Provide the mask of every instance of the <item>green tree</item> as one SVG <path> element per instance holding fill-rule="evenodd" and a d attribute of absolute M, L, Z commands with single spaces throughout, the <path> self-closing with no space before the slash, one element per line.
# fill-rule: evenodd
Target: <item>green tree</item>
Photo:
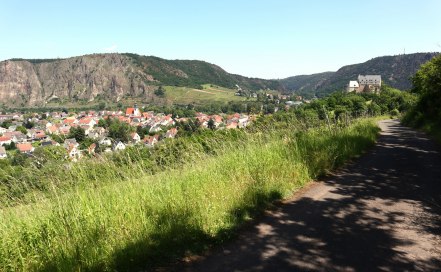
<path fill-rule="evenodd" d="M 211 117 L 207 123 L 208 128 L 212 130 L 215 130 L 216 128 L 216 126 L 214 121 Z"/>
<path fill-rule="evenodd" d="M 106 103 L 105 102 L 101 102 L 99 103 L 97 108 L 99 109 L 97 110 L 104 110 L 106 107 Z"/>
<path fill-rule="evenodd" d="M 160 97 L 164 97 L 165 95 L 165 91 L 162 86 L 159 86 L 157 90 L 154 91 L 154 94 Z"/>
<path fill-rule="evenodd" d="M 18 126 L 16 129 L 16 131 L 19 131 L 23 133 L 23 134 L 27 134 L 27 129 L 23 126 Z"/>
<path fill-rule="evenodd" d="M 30 129 L 34 127 L 35 125 L 35 123 L 31 121 L 27 120 L 23 123 L 23 125 L 26 129 Z"/>
<path fill-rule="evenodd" d="M 79 127 L 71 127 L 68 137 L 69 138 L 75 138 L 77 142 L 81 143 L 86 137 L 84 129 L 78 126 Z"/>
<path fill-rule="evenodd" d="M 61 146 L 50 146 L 46 147 L 36 147 L 33 153 L 33 159 L 36 163 L 37 161 L 37 166 L 41 167 L 43 165 L 51 161 L 59 163 L 61 161 L 65 160 L 66 154 L 66 150 Z"/>
<path fill-rule="evenodd" d="M 373 115 L 375 116 L 376 115 L 380 115 L 381 113 L 381 108 L 377 103 L 373 102 L 369 105 L 368 106 L 368 112 Z"/>
<path fill-rule="evenodd" d="M 1 127 L 8 129 L 12 124 L 12 120 L 5 120 L 1 125 Z"/>
<path fill-rule="evenodd" d="M 80 147 L 80 149 L 84 149 L 83 150 L 88 148 L 90 148 L 88 147 L 94 143 L 98 143 L 95 140 L 89 137 L 87 137 L 81 142 Z"/>
<path fill-rule="evenodd" d="M 130 134 L 133 130 L 133 129 L 130 125 L 115 118 L 116 119 L 112 119 L 111 125 L 109 127 L 109 131 L 108 136 L 116 140 L 120 140 L 124 142 L 128 142 L 130 138 Z"/>
<path fill-rule="evenodd" d="M 28 157 L 26 154 L 21 153 L 17 151 L 16 152 L 16 153 L 12 155 L 11 164 L 15 166 L 23 166 L 27 165 L 27 161 Z"/>
<path fill-rule="evenodd" d="M 62 144 L 64 141 L 65 140 L 64 137 L 60 136 L 61 135 L 51 134 L 51 138 L 58 143 Z"/>
<path fill-rule="evenodd" d="M 4 145 L 6 151 L 7 150 L 15 150 L 16 148 L 16 144 L 13 142 L 12 141 L 9 145 L 7 144 Z"/>
<path fill-rule="evenodd" d="M 106 120 L 101 118 L 100 120 L 99 118 L 98 125 L 97 123 L 98 127 L 100 127 L 107 128 L 108 126 L 108 122 L 107 124 Z"/>
<path fill-rule="evenodd" d="M 264 106 L 265 112 L 265 114 L 269 114 L 274 113 L 275 109 L 275 105 L 273 104 L 268 104 Z"/>
<path fill-rule="evenodd" d="M 149 131 L 151 127 L 149 126 L 141 127 L 143 126 L 138 126 L 136 129 L 136 131 L 141 138 L 145 137 L 144 136 L 149 134 Z"/>
<path fill-rule="evenodd" d="M 418 71 L 412 79 L 413 87 L 412 91 L 420 95 L 420 97 L 416 105 L 416 110 L 424 115 L 427 120 L 434 121 L 440 126 L 441 126 L 441 79 L 441 55 L 433 58 L 432 60 L 421 66 L 420 70 Z"/>

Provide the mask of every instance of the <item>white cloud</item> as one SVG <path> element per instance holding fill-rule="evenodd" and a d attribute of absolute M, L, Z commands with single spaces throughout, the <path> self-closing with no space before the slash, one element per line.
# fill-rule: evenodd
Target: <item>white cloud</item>
<path fill-rule="evenodd" d="M 115 44 L 111 46 L 106 48 L 103 48 L 104 52 L 109 53 L 113 53 L 117 51 L 117 47 L 119 47 Z"/>

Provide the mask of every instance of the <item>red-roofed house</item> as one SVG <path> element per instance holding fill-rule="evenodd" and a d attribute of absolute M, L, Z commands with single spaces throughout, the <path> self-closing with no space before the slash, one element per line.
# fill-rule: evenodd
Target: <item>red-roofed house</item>
<path fill-rule="evenodd" d="M 228 129 L 234 129 L 238 128 L 238 122 L 232 122 L 225 127 Z"/>
<path fill-rule="evenodd" d="M 31 154 L 34 150 L 34 147 L 29 143 L 18 143 L 16 146 L 19 151 L 19 152 L 27 154 Z"/>
<path fill-rule="evenodd" d="M 126 116 L 131 116 L 129 117 L 137 116 L 141 116 L 141 114 L 136 104 L 135 105 L 133 108 L 127 108 L 126 111 Z"/>
<path fill-rule="evenodd" d="M 154 113 L 152 112 L 143 112 L 142 115 L 145 119 L 149 119 L 154 117 Z"/>
<path fill-rule="evenodd" d="M 74 124 L 78 123 L 78 120 L 74 118 L 68 117 L 70 118 L 67 118 L 63 120 L 63 124 L 71 126 Z"/>
<path fill-rule="evenodd" d="M 165 135 L 165 138 L 175 138 L 175 135 L 176 137 L 178 130 L 177 132 L 177 128 L 172 128 L 168 130 Z"/>
<path fill-rule="evenodd" d="M 162 118 L 160 124 L 164 126 L 171 126 L 175 124 L 175 122 L 172 118 L 172 115 L 170 114 Z"/>
<path fill-rule="evenodd" d="M 92 118 L 85 117 L 85 118 L 80 119 L 78 123 L 79 123 L 80 126 L 85 125 L 86 125 L 92 128 L 94 126 L 97 124 L 95 120 Z"/>
<path fill-rule="evenodd" d="M 47 137 L 44 131 L 42 130 L 37 130 L 34 135 L 34 139 L 37 140 L 42 140 L 46 138 L 47 138 Z"/>
<path fill-rule="evenodd" d="M 2 146 L 6 144 L 6 145 L 10 145 L 12 141 L 12 138 L 7 136 L 1 136 L 0 139 L 0 146 Z"/>
<path fill-rule="evenodd" d="M 130 138 L 131 142 L 136 143 L 138 143 L 141 139 L 139 134 L 135 132 L 134 132 L 130 134 Z"/>
<path fill-rule="evenodd" d="M 121 122 L 125 122 L 129 124 L 131 123 L 131 119 L 129 118 L 127 118 L 123 116 L 118 116 L 118 118 Z"/>
<path fill-rule="evenodd" d="M 47 127 L 46 132 L 49 134 L 56 134 L 60 133 L 58 131 L 58 127 L 54 125 Z"/>
<path fill-rule="evenodd" d="M 156 135 L 152 136 L 145 136 L 145 139 L 144 137 L 143 141 L 146 145 L 148 147 L 152 147 L 156 144 L 158 143 L 159 139 L 159 135 Z"/>
<path fill-rule="evenodd" d="M 223 120 L 222 116 L 218 115 L 213 115 L 212 117 L 211 115 L 211 120 L 212 118 L 215 123 L 216 124 L 220 124 L 224 121 Z"/>
<path fill-rule="evenodd" d="M 71 127 L 69 126 L 63 126 L 65 127 L 60 127 L 59 129 L 59 133 L 60 135 L 64 135 L 65 136 L 69 134 L 70 132 Z"/>
<path fill-rule="evenodd" d="M 126 111 L 126 116 L 128 116 L 133 115 L 134 111 L 134 108 L 127 108 Z"/>

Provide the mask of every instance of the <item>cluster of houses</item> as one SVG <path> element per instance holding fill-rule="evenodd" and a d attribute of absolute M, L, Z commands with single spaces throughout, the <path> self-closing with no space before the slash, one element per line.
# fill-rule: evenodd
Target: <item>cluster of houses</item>
<path fill-rule="evenodd" d="M 381 75 L 358 75 L 358 79 L 355 81 L 349 81 L 349 83 L 347 86 L 346 91 L 348 92 L 363 93 L 378 93 L 381 89 Z"/>
<path fill-rule="evenodd" d="M 151 148 L 164 139 L 171 138 L 175 138 L 178 132 L 177 123 L 182 121 L 185 122 L 190 118 L 172 118 L 171 114 L 167 115 L 162 113 L 146 112 L 141 112 L 136 106 L 132 108 L 127 108 L 126 112 L 118 111 L 97 111 L 80 112 L 77 114 L 67 114 L 63 112 L 51 112 L 45 113 L 47 118 L 43 118 L 42 115 L 35 114 L 27 120 L 25 120 L 23 114 L 12 114 L 0 115 L 0 123 L 11 119 L 11 125 L 7 128 L 0 127 L 0 159 L 8 157 L 4 146 L 13 143 L 19 152 L 31 156 L 36 146 L 41 146 L 62 145 L 66 150 L 66 156 L 72 160 L 77 160 L 85 153 L 93 155 L 99 147 L 101 152 L 108 152 L 117 151 L 125 149 L 127 145 L 141 144 Z M 202 113 L 197 113 L 196 118 L 199 122 L 200 126 L 209 128 L 211 119 L 211 125 L 218 129 L 224 129 L 243 128 L 247 126 L 251 120 L 250 116 L 238 113 L 230 115 L 209 115 Z M 123 142 L 118 139 L 113 139 L 108 136 L 108 130 L 103 127 L 98 126 L 99 119 L 116 118 L 134 127 L 148 128 L 148 135 L 140 135 L 135 132 L 131 133 L 129 142 Z M 95 143 L 91 144 L 87 149 L 80 150 L 80 144 L 73 138 L 67 138 L 70 133 L 71 128 L 81 127 L 84 131 L 86 136 L 94 140 Z M 35 125 L 32 129 L 28 129 L 26 134 L 16 129 L 23 125 L 25 121 L 33 122 Z M 57 134 L 59 139 L 65 139 L 63 143 L 59 143 L 53 140 Z"/>

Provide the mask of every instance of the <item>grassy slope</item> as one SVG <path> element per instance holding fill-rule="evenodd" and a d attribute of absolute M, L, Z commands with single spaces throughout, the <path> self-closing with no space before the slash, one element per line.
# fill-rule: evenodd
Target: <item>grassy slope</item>
<path fill-rule="evenodd" d="M 166 98 L 172 101 L 176 104 L 201 104 L 213 102 L 217 101 L 217 102 L 240 101 L 245 101 L 246 98 L 234 95 L 236 91 L 231 89 L 220 87 L 213 85 L 208 84 L 204 85 L 202 90 L 185 87 L 165 86 L 166 94 Z"/>
<path fill-rule="evenodd" d="M 181 105 L 192 104 L 203 105 L 214 102 L 226 103 L 230 101 L 245 101 L 246 97 L 235 96 L 236 91 L 233 89 L 226 88 L 215 85 L 205 84 L 202 90 L 196 89 L 189 87 L 165 86 L 166 93 L 165 98 L 168 102 Z M 104 102 L 104 100 L 98 100 L 90 102 L 84 102 L 80 103 L 68 102 L 61 103 L 55 102 L 48 103 L 45 107 L 59 108 L 63 107 L 70 108 L 90 108 L 98 106 L 99 102 Z M 124 105 L 132 105 L 136 103 L 139 105 L 145 104 L 145 99 L 137 97 L 125 97 L 120 101 Z M 118 103 L 106 101 L 106 107 L 116 107 Z M 161 104 L 165 103 L 164 99 L 158 98 L 151 102 Z M 269 93 L 277 94 L 277 91 L 273 91 Z M 255 98 L 250 98 L 250 100 L 255 100 Z"/>
<path fill-rule="evenodd" d="M 316 176 L 343 163 L 347 159 L 359 153 L 374 142 L 378 130 L 372 123 L 364 121 L 334 133 L 322 128 L 303 132 L 290 128 L 266 134 L 259 133 L 251 134 L 242 146 L 224 144 L 218 149 L 218 156 L 194 155 L 194 162 L 181 168 L 153 175 L 146 175 L 138 179 L 105 185 L 92 189 L 81 189 L 67 193 L 57 192 L 51 201 L 43 201 L 33 204 L 13 207 L 0 210 L 0 270 L 10 271 L 49 270 L 67 271 L 78 270 L 124 270 L 150 267 L 205 248 L 228 238 L 239 224 L 267 206 L 271 201 L 288 196 L 295 190 Z"/>

